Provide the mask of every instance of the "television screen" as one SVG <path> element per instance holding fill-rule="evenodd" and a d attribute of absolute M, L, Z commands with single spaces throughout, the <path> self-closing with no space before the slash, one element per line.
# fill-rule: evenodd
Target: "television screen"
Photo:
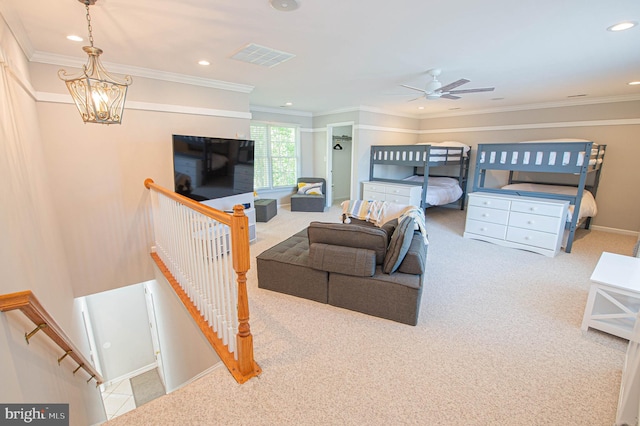
<path fill-rule="evenodd" d="M 200 201 L 253 192 L 254 166 L 254 141 L 223 138 L 177 135 L 173 135 L 174 172 L 175 180 L 175 192 L 196 200 Z"/>

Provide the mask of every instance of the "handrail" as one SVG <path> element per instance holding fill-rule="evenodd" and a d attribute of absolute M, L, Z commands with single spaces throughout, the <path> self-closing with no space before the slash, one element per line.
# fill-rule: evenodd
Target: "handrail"
<path fill-rule="evenodd" d="M 153 179 L 147 178 L 144 182 L 145 187 L 158 193 L 190 209 L 229 227 L 229 235 L 231 242 L 231 256 L 232 264 L 237 276 L 237 333 L 235 337 L 235 355 L 218 335 L 214 331 L 212 327 L 191 297 L 187 293 L 181 282 L 171 272 L 158 253 L 151 252 L 152 258 L 177 294 L 205 336 L 234 377 L 238 383 L 243 383 L 262 372 L 259 366 L 253 359 L 253 337 L 250 330 L 248 299 L 246 281 L 246 274 L 250 266 L 250 258 L 248 224 L 248 219 L 244 212 L 243 206 L 239 205 L 234 206 L 232 214 L 226 213 L 197 202 L 167 189 L 154 183 Z"/>
<path fill-rule="evenodd" d="M 74 374 L 81 368 L 85 370 L 90 376 L 87 383 L 95 378 L 97 386 L 103 383 L 104 379 L 91 363 L 82 354 L 73 344 L 70 339 L 62 329 L 49 314 L 35 296 L 31 290 L 8 294 L 0 295 L 0 312 L 5 312 L 15 310 L 21 310 L 37 327 L 29 333 L 25 333 L 25 339 L 28 345 L 31 337 L 41 330 L 53 340 L 65 353 L 58 360 L 59 365 L 64 358 L 68 356 L 77 362 L 78 366 L 73 372 Z"/>

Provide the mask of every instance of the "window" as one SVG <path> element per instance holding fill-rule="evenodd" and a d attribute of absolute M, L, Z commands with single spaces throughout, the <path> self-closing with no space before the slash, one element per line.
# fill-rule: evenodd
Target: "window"
<path fill-rule="evenodd" d="M 274 189 L 282 187 L 294 187 L 297 181 L 298 159 L 298 128 L 293 126 L 252 123 L 250 127 L 251 139 L 255 141 L 254 168 L 254 186 L 256 190 L 263 189 Z"/>

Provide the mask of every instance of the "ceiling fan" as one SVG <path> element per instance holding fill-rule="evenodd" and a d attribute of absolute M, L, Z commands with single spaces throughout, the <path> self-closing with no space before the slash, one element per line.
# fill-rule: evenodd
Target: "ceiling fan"
<path fill-rule="evenodd" d="M 426 72 L 432 77 L 432 80 L 427 83 L 425 89 L 422 89 L 406 85 L 400 85 L 404 87 L 424 93 L 423 95 L 417 98 L 410 100 L 412 101 L 424 97 L 429 100 L 442 98 L 451 99 L 460 99 L 459 94 L 494 91 L 494 87 L 486 88 L 467 89 L 457 90 L 451 90 L 471 81 L 464 79 L 460 79 L 452 83 L 442 86 L 442 84 L 437 78 L 441 73 L 441 69 L 431 69 Z"/>

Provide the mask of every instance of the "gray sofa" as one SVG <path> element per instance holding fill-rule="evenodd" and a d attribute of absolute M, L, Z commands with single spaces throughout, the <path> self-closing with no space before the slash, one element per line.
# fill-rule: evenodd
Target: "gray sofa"
<path fill-rule="evenodd" d="M 411 325 L 417 324 L 426 265 L 427 245 L 419 231 L 414 231 L 413 219 L 408 218 L 399 223 L 396 219 L 378 228 L 366 222 L 355 220 L 350 224 L 312 222 L 308 227 L 257 256 L 258 287 L 320 302 Z"/>

